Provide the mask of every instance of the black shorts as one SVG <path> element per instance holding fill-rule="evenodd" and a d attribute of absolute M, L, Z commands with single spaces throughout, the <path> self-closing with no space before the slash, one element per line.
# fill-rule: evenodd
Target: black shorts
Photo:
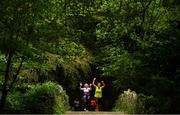
<path fill-rule="evenodd" d="M 102 98 L 96 98 L 97 102 L 98 105 L 102 105 Z"/>

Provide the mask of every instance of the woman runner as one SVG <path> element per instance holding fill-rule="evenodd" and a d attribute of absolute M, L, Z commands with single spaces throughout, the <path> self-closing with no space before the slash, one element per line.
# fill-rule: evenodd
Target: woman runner
<path fill-rule="evenodd" d="M 91 87 L 91 83 L 89 86 L 86 82 L 84 85 L 84 87 L 82 87 L 83 85 L 84 84 L 80 83 L 80 90 L 84 91 L 83 92 L 83 97 L 82 98 L 84 106 L 84 111 L 88 110 L 89 108 L 89 103 L 90 95 Z"/>
<path fill-rule="evenodd" d="M 99 105 L 101 104 L 102 94 L 102 88 L 106 87 L 105 86 L 105 85 L 104 81 L 99 82 L 97 85 L 95 84 L 96 78 L 94 78 L 93 81 L 93 85 L 95 88 L 95 93 L 94 97 L 96 98 L 97 104 L 96 102 L 97 106 L 97 109 L 99 109 Z M 102 82 L 102 86 L 101 84 Z"/>

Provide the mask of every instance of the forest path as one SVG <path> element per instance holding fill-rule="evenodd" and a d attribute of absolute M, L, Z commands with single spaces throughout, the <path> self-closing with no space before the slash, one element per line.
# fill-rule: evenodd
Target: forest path
<path fill-rule="evenodd" d="M 95 112 L 90 111 L 86 112 L 82 111 L 83 112 L 70 111 L 63 114 L 64 115 L 126 115 L 124 113 L 120 112 L 101 112 L 103 111 Z"/>

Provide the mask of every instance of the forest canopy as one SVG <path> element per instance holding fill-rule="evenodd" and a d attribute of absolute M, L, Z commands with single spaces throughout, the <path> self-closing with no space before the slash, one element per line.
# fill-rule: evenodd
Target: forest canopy
<path fill-rule="evenodd" d="M 0 99 L 1 111 L 23 112 L 20 108 L 27 107 L 19 104 L 16 108 L 12 108 L 13 102 L 9 103 L 12 97 L 21 103 L 19 96 L 29 95 L 29 92 L 33 91 L 32 87 L 37 88 L 32 95 L 42 97 L 38 95 L 38 91 L 49 91 L 48 86 L 57 87 L 56 85 L 61 85 L 63 89 L 56 89 L 64 92 L 60 94 L 53 93 L 55 97 L 58 96 L 66 99 L 65 103 L 67 106 L 62 112 L 69 109 L 68 100 L 71 106 L 74 97 L 78 95 L 79 82 L 91 82 L 95 76 L 98 80 L 104 80 L 107 85 L 104 91 L 105 97 L 109 99 L 110 104 L 108 110 L 127 111 L 130 113 L 179 113 L 180 101 L 180 77 L 180 13 L 180 4 L 179 0 L 80 0 L 76 1 L 72 0 L 2 0 L 0 3 L 0 89 Z M 129 103 L 124 103 L 130 94 L 138 96 L 131 100 L 134 105 L 130 107 Z M 106 93 L 111 90 L 111 94 Z M 48 94 L 49 98 L 53 95 Z M 122 108 L 125 106 L 129 109 Z"/>

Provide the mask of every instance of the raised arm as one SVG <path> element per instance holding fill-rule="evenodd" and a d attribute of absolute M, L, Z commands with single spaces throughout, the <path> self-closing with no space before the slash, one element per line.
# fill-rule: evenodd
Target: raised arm
<path fill-rule="evenodd" d="M 93 84 L 91 84 L 95 87 L 97 87 L 95 84 L 95 82 L 96 78 L 93 79 Z"/>
<path fill-rule="evenodd" d="M 102 82 L 102 84 L 101 88 L 104 88 L 105 86 L 105 85 L 104 81 L 100 81 Z"/>
<path fill-rule="evenodd" d="M 80 83 L 80 90 L 83 90 L 82 85 L 84 84 Z"/>
<path fill-rule="evenodd" d="M 89 86 L 90 90 L 92 90 L 92 84 L 91 83 L 89 84 L 90 88 Z"/>

